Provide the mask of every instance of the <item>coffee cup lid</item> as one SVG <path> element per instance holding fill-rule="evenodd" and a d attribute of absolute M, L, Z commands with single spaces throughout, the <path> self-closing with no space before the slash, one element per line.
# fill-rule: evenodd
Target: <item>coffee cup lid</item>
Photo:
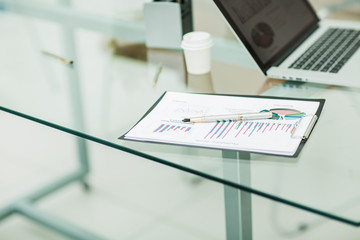
<path fill-rule="evenodd" d="M 210 34 L 206 32 L 198 31 L 194 31 L 196 32 L 191 32 L 184 35 L 183 38 L 181 45 L 181 47 L 185 49 L 189 49 L 198 50 L 211 47 L 213 45 L 213 41 Z"/>

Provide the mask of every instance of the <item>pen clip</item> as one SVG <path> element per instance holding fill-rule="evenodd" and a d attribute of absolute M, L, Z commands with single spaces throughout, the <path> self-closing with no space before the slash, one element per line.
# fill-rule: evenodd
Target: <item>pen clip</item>
<path fill-rule="evenodd" d="M 308 114 L 303 117 L 297 122 L 293 132 L 292 131 L 291 138 L 300 138 L 303 140 L 301 141 L 306 141 L 308 138 L 318 118 L 317 116 L 312 114 Z M 311 116 L 312 118 L 308 126 L 303 135 L 297 135 L 296 137 L 295 133 L 297 129 L 298 126 L 300 125 L 302 120 L 305 116 Z"/>
<path fill-rule="evenodd" d="M 314 126 L 317 121 L 318 118 L 317 115 L 313 115 L 313 118 L 312 118 L 310 123 L 304 134 L 302 138 L 303 141 L 306 141 L 308 138 Z"/>

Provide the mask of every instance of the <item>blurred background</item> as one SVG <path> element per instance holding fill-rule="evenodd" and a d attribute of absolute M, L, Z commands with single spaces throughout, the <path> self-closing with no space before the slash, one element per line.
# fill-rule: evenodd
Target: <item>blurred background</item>
<path fill-rule="evenodd" d="M 80 184 L 74 183 L 56 192 L 37 202 L 39 208 L 70 223 L 88 230 L 107 239 L 150 240 L 160 239 L 213 240 L 225 239 L 225 229 L 223 185 L 204 179 L 92 142 L 87 142 L 89 150 L 91 174 L 89 175 L 90 191 L 85 191 Z M 0 206 L 4 206 L 42 186 L 78 168 L 76 142 L 76 137 L 62 132 L 0 111 Z M 348 239 L 359 239 L 360 229 L 330 220 L 253 195 L 253 238 L 271 240 L 292 239 L 296 240 L 323 239 L 329 240 Z M 30 7 L 56 8 L 65 5 L 83 16 L 95 16 L 99 19 L 110 18 L 114 21 L 127 20 L 143 23 L 143 4 L 150 1 L 140 0 L 70 0 L 66 1 L 44 0 L 23 1 Z M 16 69 L 5 67 L 8 60 L 10 49 L 22 49 L 22 39 L 31 34 L 25 20 L 11 14 L 5 10 L 0 11 L 0 30 L 2 34 L 0 41 L 0 68 L 4 76 L 15 76 Z M 67 238 L 16 214 L 0 221 L 0 239 L 9 240 L 15 239 L 38 240 L 63 240 Z M 234 39 L 233 35 L 212 1 L 206 0 L 193 0 L 193 9 L 194 29 L 210 32 L 214 36 Z M 116 54 L 123 44 L 115 37 L 80 30 L 83 41 L 79 47 L 91 66 L 110 51 Z M 37 30 L 43 45 L 61 52 L 57 30 L 51 23 L 37 19 L 33 20 L 32 29 Z M 359 5 L 353 6 L 330 15 L 331 18 L 356 20 L 360 19 Z M 90 73 L 84 68 L 81 73 L 89 83 L 94 78 L 102 78 L 107 72 L 103 70 Z M 310 0 L 317 10 L 341 2 L 338 0 Z M 0 101 L 9 103 L 6 93 L 1 93 Z M 28 75 L 28 81 L 37 76 Z M 59 84 L 55 78 L 51 84 Z M 306 232 L 301 230 L 303 226 L 307 226 Z M 40 91 L 41 87 L 32 85 Z M 14 89 L 20 87 L 14 83 Z M 0 1 L 1 6 L 7 2 Z M 93 48 L 86 48 L 87 44 Z M 27 91 L 25 87 L 20 91 Z M 254 90 L 253 94 L 259 93 Z"/>

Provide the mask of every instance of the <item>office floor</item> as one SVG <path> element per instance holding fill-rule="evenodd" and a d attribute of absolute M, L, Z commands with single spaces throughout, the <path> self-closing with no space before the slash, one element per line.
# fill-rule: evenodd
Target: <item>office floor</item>
<path fill-rule="evenodd" d="M 74 183 L 37 203 L 39 208 L 78 226 L 89 230 L 108 239 L 148 240 L 171 239 L 201 239 L 208 240 L 225 239 L 223 195 L 222 185 L 206 180 L 145 160 L 93 143 L 89 143 L 89 148 L 92 171 L 89 180 L 93 189 L 86 194 L 78 184 Z M 15 199 L 69 172 L 76 167 L 76 150 L 73 137 L 38 124 L 3 113 L 0 113 L 0 147 L 0 205 L 3 206 Z M 301 240 L 317 239 L 335 240 L 342 239 L 359 239 L 360 229 L 315 216 L 293 208 L 284 206 L 259 197 L 253 196 L 253 219 L 254 239 L 278 240 L 287 239 Z M 65 238 L 22 217 L 14 215 L 0 223 L 0 239 L 53 240 L 61 240 Z M 309 223 L 308 230 L 301 234 L 294 233 L 294 228 Z"/>

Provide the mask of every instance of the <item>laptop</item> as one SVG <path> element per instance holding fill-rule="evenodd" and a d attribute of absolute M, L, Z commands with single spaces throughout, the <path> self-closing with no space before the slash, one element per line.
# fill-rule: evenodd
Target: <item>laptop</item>
<path fill-rule="evenodd" d="M 305 81 L 346 86 L 360 86 L 360 22 L 333 20 L 320 20 L 308 0 L 213 0 L 222 13 L 236 35 L 252 57 L 261 71 L 268 77 L 300 81 Z"/>

